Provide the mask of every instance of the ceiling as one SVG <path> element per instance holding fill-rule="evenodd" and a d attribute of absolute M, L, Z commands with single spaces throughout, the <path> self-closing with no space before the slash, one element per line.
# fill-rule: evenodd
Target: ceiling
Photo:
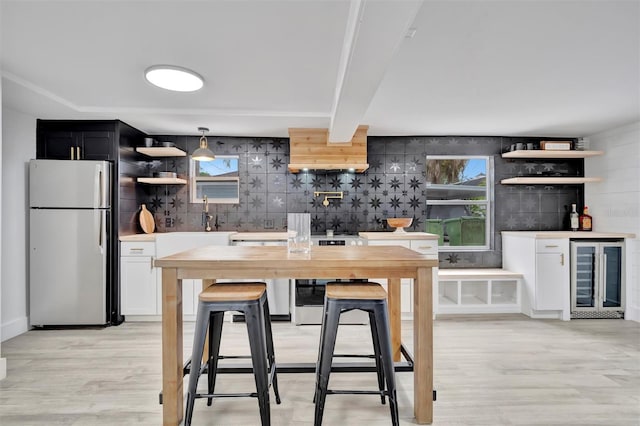
<path fill-rule="evenodd" d="M 333 0 L 155 1 L 151 0 L 29 1 L 1 0 L 2 107 L 18 110 L 39 118 L 78 119 L 120 119 L 150 134 L 197 134 L 198 126 L 210 127 L 210 135 L 288 137 L 288 127 L 329 127 L 332 142 L 349 141 L 358 124 L 370 125 L 369 135 L 474 135 L 582 137 L 640 120 L 640 1 L 433 1 Z M 168 92 L 146 83 L 142 71 L 154 64 L 178 65 L 192 69 L 205 77 L 204 89 L 191 93 Z"/>

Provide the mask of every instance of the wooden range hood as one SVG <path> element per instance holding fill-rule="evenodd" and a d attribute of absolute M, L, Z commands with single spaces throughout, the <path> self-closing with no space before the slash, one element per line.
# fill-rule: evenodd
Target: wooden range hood
<path fill-rule="evenodd" d="M 329 130 L 322 128 L 289 128 L 290 146 L 290 162 L 287 169 L 293 173 L 297 173 L 303 169 L 328 170 L 355 169 L 356 172 L 364 172 L 369 166 L 367 159 L 367 136 L 368 126 L 360 125 L 357 129 L 351 141 L 343 143 L 329 143 Z"/>

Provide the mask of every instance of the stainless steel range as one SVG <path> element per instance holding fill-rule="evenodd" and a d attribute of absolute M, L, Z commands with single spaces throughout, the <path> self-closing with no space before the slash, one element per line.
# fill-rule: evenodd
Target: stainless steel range
<path fill-rule="evenodd" d="M 322 320 L 322 314 L 326 284 L 332 281 L 351 282 L 366 281 L 366 279 L 298 279 L 293 281 L 293 288 L 292 319 L 296 325 L 311 324 L 321 324 Z M 364 245 L 364 243 L 358 236 L 346 235 L 335 235 L 330 237 L 324 236 L 312 236 L 312 246 L 349 246 Z M 368 314 L 362 311 L 355 310 L 342 314 L 340 324 L 366 324 L 368 321 Z"/>

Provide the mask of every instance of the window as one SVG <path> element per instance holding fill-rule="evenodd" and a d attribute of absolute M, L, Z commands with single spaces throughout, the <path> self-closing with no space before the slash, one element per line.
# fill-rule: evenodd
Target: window
<path fill-rule="evenodd" d="M 445 246 L 445 250 L 488 250 L 490 246 L 491 224 L 491 204 L 493 197 L 493 158 L 486 156 L 426 156 L 427 232 L 440 234 L 440 247 Z"/>
<path fill-rule="evenodd" d="M 191 184 L 191 203 L 202 203 L 206 194 L 209 203 L 221 203 L 232 204 L 239 203 L 239 156 L 216 156 L 215 160 L 206 162 L 201 162 L 192 159 L 190 168 Z"/>

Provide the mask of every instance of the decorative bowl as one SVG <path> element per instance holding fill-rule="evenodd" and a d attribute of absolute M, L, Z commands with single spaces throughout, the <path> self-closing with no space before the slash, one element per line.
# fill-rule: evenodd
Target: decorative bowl
<path fill-rule="evenodd" d="M 397 229 L 393 232 L 405 232 L 403 228 L 411 226 L 413 219 L 414 218 L 387 218 L 387 222 L 390 227 L 396 228 Z"/>

